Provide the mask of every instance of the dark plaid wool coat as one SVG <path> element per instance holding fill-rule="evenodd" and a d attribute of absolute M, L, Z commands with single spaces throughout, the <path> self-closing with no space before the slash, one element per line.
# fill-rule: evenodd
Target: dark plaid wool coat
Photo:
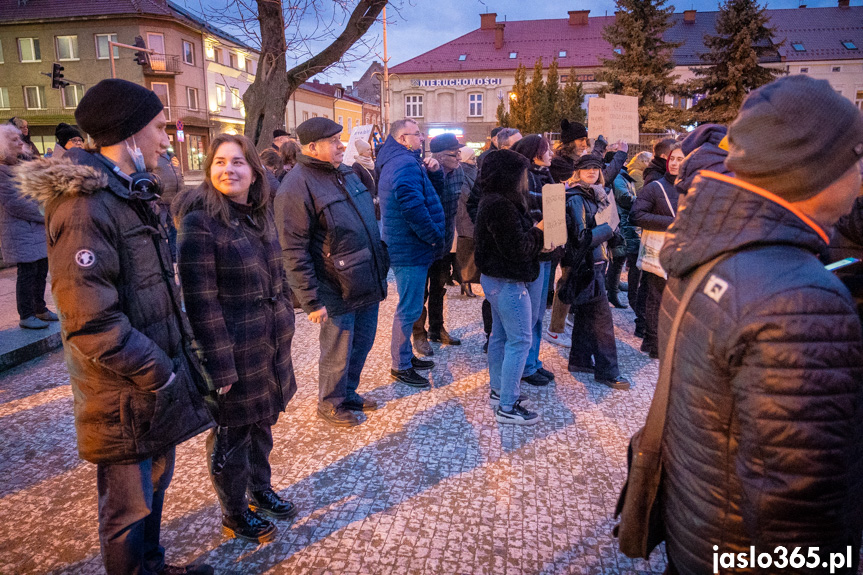
<path fill-rule="evenodd" d="M 186 309 L 196 339 L 203 353 L 204 367 L 216 388 L 233 385 L 229 392 L 219 396 L 218 424 L 222 426 L 239 426 L 252 424 L 283 411 L 296 389 L 290 350 L 294 329 L 294 312 L 287 298 L 288 291 L 281 262 L 281 252 L 271 215 L 268 234 L 263 235 L 248 216 L 236 209 L 230 227 L 199 209 L 183 214 L 178 237 L 178 266 Z"/>

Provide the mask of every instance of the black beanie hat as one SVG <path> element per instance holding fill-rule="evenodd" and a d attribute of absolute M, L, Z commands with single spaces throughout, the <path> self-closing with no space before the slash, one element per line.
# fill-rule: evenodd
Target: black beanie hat
<path fill-rule="evenodd" d="M 750 93 L 745 100 L 737 117 L 728 129 L 730 149 L 724 164 L 740 178 L 792 202 L 807 199 L 814 196 L 845 174 L 863 155 L 863 113 L 849 100 L 840 94 L 825 80 L 816 80 L 806 75 L 796 75 L 781 78 Z"/>
<path fill-rule="evenodd" d="M 489 151 L 484 158 L 478 184 L 483 193 L 489 192 L 496 193 L 512 198 L 517 195 L 518 189 L 523 173 L 527 171 L 530 164 L 526 158 L 517 152 L 507 149 Z"/>
<path fill-rule="evenodd" d="M 501 126 L 496 126 L 498 127 L 493 128 L 490 133 L 490 137 L 494 137 L 503 129 L 505 129 Z"/>
<path fill-rule="evenodd" d="M 602 160 L 591 154 L 584 154 L 574 161 L 574 169 L 575 171 L 587 169 L 596 168 L 601 170 L 604 166 Z"/>
<path fill-rule="evenodd" d="M 564 118 L 561 122 L 561 140 L 563 144 L 567 144 L 576 140 L 588 137 L 587 129 L 583 124 L 576 122 L 571 123 Z"/>
<path fill-rule="evenodd" d="M 154 92 L 140 85 L 121 79 L 104 79 L 88 90 L 80 101 L 75 112 L 76 121 L 79 127 L 89 135 L 99 146 L 109 146 L 123 141 L 139 132 L 151 122 L 163 109 L 163 104 Z"/>
<path fill-rule="evenodd" d="M 74 127 L 66 123 L 59 123 L 55 130 L 55 135 L 57 142 L 61 147 L 65 147 L 69 140 L 76 137 L 84 139 L 79 131 Z"/>
<path fill-rule="evenodd" d="M 301 145 L 306 145 L 313 142 L 333 136 L 342 132 L 343 127 L 334 121 L 321 117 L 314 117 L 303 122 L 295 129 Z"/>

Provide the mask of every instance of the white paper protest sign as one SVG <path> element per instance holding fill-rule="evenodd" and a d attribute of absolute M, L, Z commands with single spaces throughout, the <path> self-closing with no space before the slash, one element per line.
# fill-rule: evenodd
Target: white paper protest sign
<path fill-rule="evenodd" d="M 612 143 L 621 140 L 628 143 L 639 143 L 639 130 L 638 101 L 638 97 L 608 94 L 603 98 L 591 98 L 588 102 L 588 137 L 595 139 L 600 135 L 604 136 L 608 142 Z"/>
<path fill-rule="evenodd" d="M 357 152 L 356 147 L 356 140 L 363 140 L 368 142 L 371 136 L 373 128 L 373 125 L 363 125 L 357 126 L 351 132 L 342 163 L 348 166 L 353 166 Z"/>
<path fill-rule="evenodd" d="M 597 226 L 608 223 L 612 230 L 616 230 L 619 228 L 620 220 L 615 198 L 614 193 L 610 192 L 606 194 L 610 203 L 603 209 L 596 214 L 595 221 Z"/>
<path fill-rule="evenodd" d="M 565 211 L 565 188 L 564 184 L 544 184 L 542 192 L 542 203 L 544 234 L 544 248 L 549 249 L 553 246 L 555 247 L 562 246 L 567 242 L 567 235 Z"/>

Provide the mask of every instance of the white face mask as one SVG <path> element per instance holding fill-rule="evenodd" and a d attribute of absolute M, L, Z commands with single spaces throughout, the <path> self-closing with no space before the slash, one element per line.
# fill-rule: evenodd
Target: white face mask
<path fill-rule="evenodd" d="M 129 145 L 128 140 L 124 142 L 130 157 L 134 163 L 136 171 L 141 172 L 146 172 L 147 170 L 143 154 L 137 145 L 133 135 L 131 138 L 134 148 Z"/>

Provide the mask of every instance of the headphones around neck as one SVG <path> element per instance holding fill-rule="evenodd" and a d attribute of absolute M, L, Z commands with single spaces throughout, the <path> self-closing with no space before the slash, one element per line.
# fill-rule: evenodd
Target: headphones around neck
<path fill-rule="evenodd" d="M 159 199 L 162 191 L 160 178 L 155 174 L 148 172 L 135 172 L 130 175 L 125 173 L 115 164 L 112 161 L 100 154 L 95 155 L 111 170 L 111 172 L 127 183 L 130 191 L 129 199 L 139 199 L 145 201 L 151 201 Z"/>

